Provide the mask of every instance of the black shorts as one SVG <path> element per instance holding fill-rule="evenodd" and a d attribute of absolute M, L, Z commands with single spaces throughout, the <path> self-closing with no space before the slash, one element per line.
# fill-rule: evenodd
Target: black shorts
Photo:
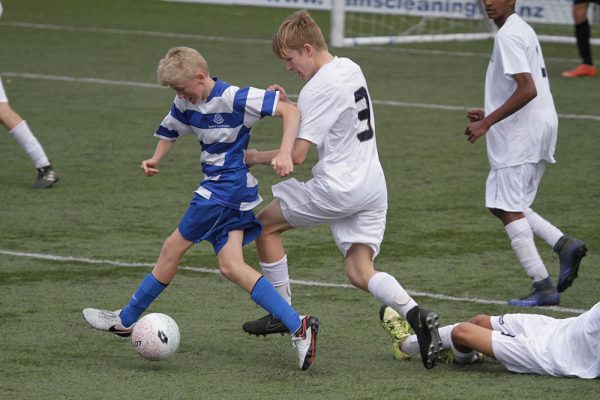
<path fill-rule="evenodd" d="M 574 0 L 574 4 L 591 3 L 593 3 L 600 4 L 600 0 Z"/>

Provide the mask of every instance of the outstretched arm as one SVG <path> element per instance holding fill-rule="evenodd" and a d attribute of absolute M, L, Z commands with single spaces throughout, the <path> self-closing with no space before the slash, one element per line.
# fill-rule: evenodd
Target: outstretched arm
<path fill-rule="evenodd" d="M 162 160 L 171 150 L 175 144 L 175 140 L 170 140 L 160 139 L 157 145 L 153 156 L 149 159 L 142 161 L 140 167 L 146 176 L 152 176 L 160 172 L 159 169 L 156 168 Z"/>
<path fill-rule="evenodd" d="M 464 134 L 468 136 L 469 142 L 473 143 L 487 132 L 491 126 L 498 122 L 515 113 L 537 96 L 537 91 L 531 73 L 519 73 L 512 76 L 517 84 L 517 88 L 504 104 L 503 104 L 487 116 L 483 116 L 483 114 L 469 112 L 475 110 L 468 110 L 468 118 L 472 121 L 467 127 Z"/>

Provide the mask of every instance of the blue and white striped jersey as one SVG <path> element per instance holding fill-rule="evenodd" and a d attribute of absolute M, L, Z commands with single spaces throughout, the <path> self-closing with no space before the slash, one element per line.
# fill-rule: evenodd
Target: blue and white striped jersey
<path fill-rule="evenodd" d="M 207 99 L 195 104 L 176 96 L 170 112 L 164 119 L 154 136 L 167 140 L 173 140 L 187 134 L 194 134 L 198 138 L 201 148 L 201 155 L 200 159 L 204 176 L 196 192 L 203 197 L 214 201 L 224 206 L 244 211 L 252 209 L 263 200 L 258 193 L 258 182 L 252 175 L 244 161 L 244 151 L 248 145 L 251 133 L 251 127 L 264 116 L 270 116 L 275 113 L 279 92 L 248 87 L 240 88 L 215 78 L 216 83 L 210 95 Z"/>

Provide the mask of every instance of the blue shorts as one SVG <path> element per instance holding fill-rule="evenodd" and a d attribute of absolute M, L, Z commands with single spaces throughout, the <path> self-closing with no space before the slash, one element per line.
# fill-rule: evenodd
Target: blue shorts
<path fill-rule="evenodd" d="M 255 216 L 253 211 L 242 211 L 226 207 L 205 198 L 195 193 L 190 202 L 190 205 L 178 226 L 179 231 L 184 238 L 195 243 L 205 240 L 210 242 L 213 246 L 216 255 L 228 241 L 228 233 L 231 231 L 240 230 L 244 230 L 243 246 L 253 241 L 261 234 L 262 226 Z"/>

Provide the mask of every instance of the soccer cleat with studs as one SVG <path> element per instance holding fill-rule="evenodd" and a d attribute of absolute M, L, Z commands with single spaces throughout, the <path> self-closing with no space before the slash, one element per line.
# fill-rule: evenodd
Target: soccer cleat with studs
<path fill-rule="evenodd" d="M 316 356 L 316 348 L 317 336 L 320 330 L 320 326 L 319 321 L 316 317 L 308 315 L 303 317 L 302 318 L 300 327 L 292 337 L 292 343 L 298 354 L 299 360 L 299 366 L 301 370 L 306 370 L 311 366 Z"/>
<path fill-rule="evenodd" d="M 285 325 L 271 314 L 268 314 L 263 317 L 256 320 L 248 321 L 243 324 L 242 329 L 250 335 L 263 336 L 279 333 L 283 335 L 290 332 Z"/>
<path fill-rule="evenodd" d="M 408 322 L 402 319 L 396 311 L 390 307 L 384 305 L 380 308 L 379 315 L 382 327 L 392 339 L 391 350 L 393 357 L 398 360 L 410 360 L 411 356 L 401 350 L 401 345 L 410 335 L 410 326 Z"/>
<path fill-rule="evenodd" d="M 573 69 L 562 72 L 562 76 L 567 78 L 586 77 L 592 77 L 596 76 L 598 72 L 596 66 L 583 63 L 579 65 Z"/>
<path fill-rule="evenodd" d="M 416 335 L 418 342 L 422 361 L 425 368 L 428 369 L 435 367 L 441 355 L 442 349 L 442 344 L 438 330 L 439 323 L 437 314 L 433 311 L 421 309 L 417 305 L 407 313 L 407 319 Z"/>
<path fill-rule="evenodd" d="M 85 320 L 90 326 L 98 330 L 109 332 L 122 337 L 127 337 L 131 336 L 135 323 L 128 327 L 123 326 L 119 315 L 121 310 L 113 311 L 89 308 L 85 308 L 82 312 Z"/>
<path fill-rule="evenodd" d="M 55 183 L 59 181 L 58 175 L 51 165 L 37 169 L 38 173 L 36 180 L 33 185 L 33 189 L 41 189 L 48 188 L 52 187 Z"/>
<path fill-rule="evenodd" d="M 583 257 L 585 257 L 587 253 L 587 249 L 584 243 L 578 239 L 562 236 L 554 247 L 555 252 L 558 254 L 560 263 L 559 277 L 557 284 L 557 290 L 559 293 L 564 291 L 571 286 L 578 274 L 578 270 Z"/>

